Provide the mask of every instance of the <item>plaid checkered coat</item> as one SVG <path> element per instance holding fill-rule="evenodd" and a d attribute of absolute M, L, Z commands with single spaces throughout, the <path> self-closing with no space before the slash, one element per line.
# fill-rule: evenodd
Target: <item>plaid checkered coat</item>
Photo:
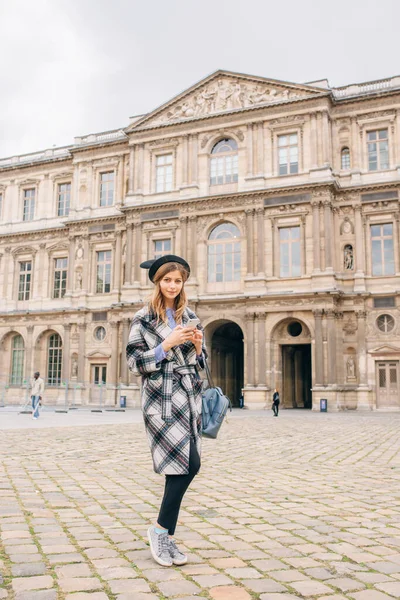
<path fill-rule="evenodd" d="M 170 350 L 162 362 L 157 364 L 155 360 L 155 348 L 166 339 L 172 331 L 168 324 L 157 320 L 156 316 L 146 307 L 136 313 L 132 322 L 126 353 L 129 369 L 136 375 L 142 375 L 141 402 L 147 436 L 151 450 L 155 472 L 161 474 L 174 474 L 179 475 L 188 473 L 189 465 L 190 435 L 194 435 L 199 456 L 201 452 L 201 433 L 202 383 L 197 374 L 197 369 L 203 369 L 202 361 L 198 361 L 195 348 L 192 342 L 187 342 Z M 197 315 L 187 307 L 183 314 L 182 325 Z M 207 358 L 207 354 L 203 338 L 203 353 Z"/>

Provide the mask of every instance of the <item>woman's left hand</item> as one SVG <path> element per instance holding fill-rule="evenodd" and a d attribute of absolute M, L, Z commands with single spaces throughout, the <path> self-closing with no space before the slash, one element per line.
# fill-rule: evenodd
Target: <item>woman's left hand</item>
<path fill-rule="evenodd" d="M 193 338 L 192 340 L 195 346 L 197 355 L 201 355 L 202 353 L 202 349 L 203 333 L 200 329 L 195 329 L 194 333 Z"/>

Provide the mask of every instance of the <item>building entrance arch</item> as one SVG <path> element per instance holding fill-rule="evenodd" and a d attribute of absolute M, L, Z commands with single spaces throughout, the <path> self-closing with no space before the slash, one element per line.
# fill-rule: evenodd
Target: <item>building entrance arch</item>
<path fill-rule="evenodd" d="M 239 325 L 229 320 L 222 319 L 211 323 L 205 328 L 206 339 L 209 355 L 209 359 L 212 375 L 215 385 L 219 386 L 230 399 L 233 406 L 238 407 L 244 384 L 244 367 L 243 332 Z"/>

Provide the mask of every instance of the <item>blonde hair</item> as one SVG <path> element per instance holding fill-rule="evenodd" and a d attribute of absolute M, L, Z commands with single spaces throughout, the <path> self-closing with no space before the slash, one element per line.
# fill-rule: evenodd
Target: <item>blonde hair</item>
<path fill-rule="evenodd" d="M 162 321 L 167 322 L 167 317 L 166 313 L 165 300 L 160 287 L 160 281 L 170 272 L 178 270 L 182 277 L 183 283 L 182 288 L 179 294 L 175 299 L 174 304 L 175 314 L 174 318 L 176 323 L 179 324 L 182 322 L 182 316 L 187 304 L 187 297 L 184 289 L 184 285 L 189 276 L 188 271 L 180 263 L 171 262 L 163 265 L 158 269 L 154 277 L 154 282 L 155 286 L 149 301 L 149 310 L 154 313 L 158 321 L 162 320 Z"/>

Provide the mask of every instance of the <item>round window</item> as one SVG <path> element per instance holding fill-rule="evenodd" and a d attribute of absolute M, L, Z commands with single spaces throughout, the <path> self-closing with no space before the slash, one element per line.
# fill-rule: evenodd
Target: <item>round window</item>
<path fill-rule="evenodd" d="M 380 315 L 377 319 L 376 322 L 378 329 L 382 332 L 387 333 L 391 332 L 394 328 L 395 324 L 395 320 L 394 319 L 391 315 L 387 314 L 382 314 L 384 315 Z"/>
<path fill-rule="evenodd" d="M 100 326 L 96 328 L 94 332 L 94 336 L 97 341 L 102 341 L 105 339 L 106 335 L 106 331 L 104 327 L 102 326 Z"/>
<path fill-rule="evenodd" d="M 295 321 L 290 323 L 289 324 L 287 328 L 288 333 L 293 337 L 295 337 L 299 336 L 302 332 L 302 326 L 299 322 Z"/>

